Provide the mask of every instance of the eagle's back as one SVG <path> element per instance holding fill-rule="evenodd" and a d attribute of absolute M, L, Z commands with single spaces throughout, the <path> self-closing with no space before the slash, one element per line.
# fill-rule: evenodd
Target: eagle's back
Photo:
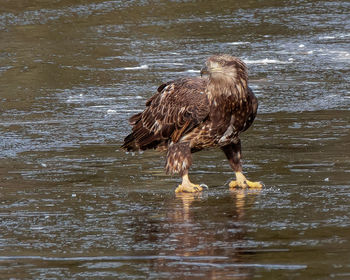
<path fill-rule="evenodd" d="M 146 149 L 167 147 L 170 142 L 178 142 L 184 136 L 188 134 L 205 121 L 209 113 L 209 103 L 205 91 L 208 81 L 206 78 L 185 78 L 163 84 L 159 87 L 157 93 L 150 98 L 146 103 L 146 109 L 142 112 L 135 115 L 130 118 L 130 124 L 133 126 L 132 131 L 125 139 L 122 148 L 129 150 L 146 150 Z"/>

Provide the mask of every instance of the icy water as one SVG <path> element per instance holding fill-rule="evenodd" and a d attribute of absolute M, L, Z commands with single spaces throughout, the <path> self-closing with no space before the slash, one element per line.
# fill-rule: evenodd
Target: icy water
<path fill-rule="evenodd" d="M 350 279 L 350 5 L 349 1 L 252 1 L 106 1 L 90 0 L 20 1 L 0 0 L 0 279 Z M 146 99 L 152 95 L 160 83 L 180 77 L 197 75 L 206 58 L 215 53 L 229 53 L 241 57 L 249 66 L 250 84 L 260 101 L 259 114 L 252 128 L 242 136 L 245 171 L 249 179 L 263 181 L 265 186 L 261 191 L 243 190 L 229 191 L 227 184 L 233 175 L 223 154 L 218 149 L 195 154 L 191 175 L 192 181 L 208 184 L 209 190 L 197 195 L 175 195 L 174 190 L 180 179 L 164 175 L 164 156 L 153 151 L 133 155 L 124 153 L 119 147 L 130 129 L 126 119 L 143 108 Z"/>

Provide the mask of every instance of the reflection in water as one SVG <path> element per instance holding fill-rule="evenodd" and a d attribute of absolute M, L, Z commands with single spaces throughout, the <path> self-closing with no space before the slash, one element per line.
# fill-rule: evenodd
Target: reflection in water
<path fill-rule="evenodd" d="M 253 204 L 258 191 L 253 191 L 238 189 L 227 193 L 220 189 L 221 195 L 217 194 L 213 197 L 204 193 L 179 193 L 175 195 L 175 199 L 166 200 L 167 210 L 164 215 L 151 211 L 151 215 L 137 216 L 132 226 L 135 230 L 133 234 L 134 244 L 142 244 L 146 250 L 144 254 L 149 251 L 156 252 L 158 257 L 150 259 L 152 270 L 163 275 L 181 276 L 187 273 L 203 279 L 250 279 L 254 276 L 255 265 L 249 264 L 249 259 L 254 256 L 254 251 L 246 255 L 244 245 L 247 238 L 244 224 L 245 212 L 249 204 Z M 154 246 L 151 251 L 147 244 Z M 207 219 L 212 220 L 209 224 Z"/>
<path fill-rule="evenodd" d="M 254 198 L 260 191 L 249 191 L 242 189 L 235 189 L 230 191 L 230 196 L 221 197 L 215 201 L 214 208 L 224 204 L 227 212 L 223 213 L 213 212 L 211 207 L 205 206 L 213 203 L 211 198 L 202 193 L 177 193 L 173 208 L 169 209 L 169 220 L 173 245 L 174 249 L 173 254 L 177 256 L 194 257 L 194 261 L 179 261 L 169 264 L 171 270 L 178 271 L 185 271 L 191 268 L 191 273 L 201 275 L 207 279 L 222 279 L 229 269 L 231 277 L 240 277 L 240 279 L 250 279 L 252 275 L 252 270 L 248 268 L 239 265 L 239 263 L 245 263 L 246 259 L 241 257 L 240 252 L 245 249 L 240 246 L 232 246 L 232 244 L 238 244 L 245 239 L 244 229 L 240 226 L 243 221 L 246 203 L 253 203 Z M 201 221 L 207 216 L 217 217 L 216 226 L 217 231 L 211 231 L 212 225 L 207 225 Z M 224 215 L 230 217 L 229 221 L 221 219 L 220 215 Z M 202 259 L 195 260 L 199 257 L 205 257 Z"/>
<path fill-rule="evenodd" d="M 191 204 L 195 201 L 200 201 L 202 197 L 202 193 L 175 193 L 177 200 L 182 202 L 182 209 L 181 207 L 175 211 L 174 218 L 175 221 L 185 222 L 189 222 L 190 220 L 190 208 Z"/>
<path fill-rule="evenodd" d="M 249 189 L 233 188 L 235 189 L 230 189 L 231 196 L 232 196 L 235 202 L 237 213 L 240 219 L 243 219 L 245 212 L 244 214 L 245 209 L 247 209 L 251 208 L 254 203 L 256 196 L 260 194 L 262 190 L 260 189 Z"/>

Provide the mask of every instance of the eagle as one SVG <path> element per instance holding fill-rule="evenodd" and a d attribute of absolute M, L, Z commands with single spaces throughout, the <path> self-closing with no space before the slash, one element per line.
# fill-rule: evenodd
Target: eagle
<path fill-rule="evenodd" d="M 192 153 L 215 147 L 220 148 L 226 156 L 231 167 L 235 173 L 235 179 L 229 183 L 229 188 L 242 187 L 261 188 L 263 183 L 248 181 L 242 171 L 240 134 L 251 126 L 256 116 L 258 107 L 258 101 L 248 84 L 248 78 L 247 67 L 241 59 L 227 54 L 212 55 L 207 59 L 199 77 L 186 77 L 164 83 L 158 87 L 157 92 L 150 98 L 146 102 L 144 111 L 134 115 L 129 120 L 133 130 L 124 140 L 122 148 L 128 151 L 137 151 L 151 149 L 166 151 L 166 164 L 165 168 L 167 174 L 179 174 L 182 178 L 182 183 L 176 188 L 175 192 L 201 192 L 204 186 L 190 182 L 188 171 L 192 163 Z"/>

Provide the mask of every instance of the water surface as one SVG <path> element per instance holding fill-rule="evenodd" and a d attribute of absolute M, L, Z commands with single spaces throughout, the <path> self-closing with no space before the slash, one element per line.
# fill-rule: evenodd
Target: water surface
<path fill-rule="evenodd" d="M 350 163 L 349 159 L 350 85 L 350 5 L 348 1 L 195 1 L 24 1 L 18 2 L 2 0 L 0 5 L 0 272 L 5 279 L 329 279 L 350 279 Z M 164 155 L 151 151 L 141 154 L 125 154 L 119 147 L 130 130 L 127 119 L 143 108 L 145 102 L 162 82 L 185 76 L 197 76 L 206 58 L 215 53 L 229 53 L 240 57 L 248 64 L 250 84 L 259 100 L 259 114 L 252 128 L 242 136 L 245 171 L 249 179 L 264 181 L 264 190 L 229 190 L 227 184 L 233 175 L 223 154 L 217 150 L 205 151 L 194 155 L 191 177 L 193 181 L 208 184 L 209 190 L 200 194 L 174 195 L 179 179 L 164 174 Z"/>

